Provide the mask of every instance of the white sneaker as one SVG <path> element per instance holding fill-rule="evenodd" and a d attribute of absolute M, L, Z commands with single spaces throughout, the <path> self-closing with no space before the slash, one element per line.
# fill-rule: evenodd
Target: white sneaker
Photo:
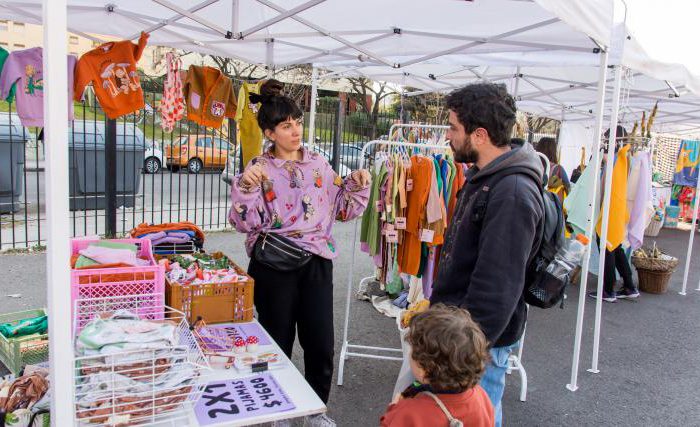
<path fill-rule="evenodd" d="M 316 415 L 310 416 L 305 417 L 304 424 L 305 427 L 336 427 L 336 422 L 325 414 L 320 414 Z"/>

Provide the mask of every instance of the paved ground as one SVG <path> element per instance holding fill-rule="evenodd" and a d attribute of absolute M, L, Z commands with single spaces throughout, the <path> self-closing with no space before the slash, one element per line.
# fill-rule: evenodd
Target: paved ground
<path fill-rule="evenodd" d="M 508 379 L 504 403 L 506 425 L 524 426 L 595 425 L 635 426 L 700 426 L 699 372 L 696 368 L 700 363 L 700 336 L 697 332 L 700 321 L 700 292 L 694 291 L 700 279 L 700 244 L 696 239 L 694 262 L 688 296 L 678 296 L 682 278 L 682 267 L 675 273 L 669 293 L 659 296 L 644 294 L 638 302 L 622 302 L 604 305 L 599 374 L 593 375 L 585 371 L 590 366 L 593 320 L 593 300 L 587 301 L 584 342 L 578 391 L 572 394 L 565 387 L 569 380 L 578 289 L 572 289 L 564 309 L 531 310 L 524 353 L 524 362 L 529 378 L 527 403 L 519 402 L 519 379 L 515 373 Z M 375 426 L 389 401 L 400 363 L 353 358 L 346 364 L 345 386 L 333 388 L 329 412 L 341 426 Z M 44 255 L 0 255 L 0 269 L 4 277 L 1 295 L 21 293 L 23 298 L 0 297 L 0 313 L 45 305 L 45 274 Z M 379 315 L 368 303 L 352 301 L 350 341 L 365 345 L 400 346 L 394 320 Z M 335 233 L 344 256 L 335 262 L 335 297 L 336 353 L 341 347 L 346 284 L 351 265 L 347 249 L 352 239 L 352 226 L 338 225 Z M 222 249 L 243 265 L 247 265 L 240 234 L 214 233 L 209 235 L 206 246 L 211 249 Z M 670 253 L 684 259 L 688 236 L 687 232 L 664 230 L 656 242 Z M 360 255 L 353 271 L 356 278 L 371 274 L 367 257 Z M 294 361 L 301 366 L 298 350 Z"/>

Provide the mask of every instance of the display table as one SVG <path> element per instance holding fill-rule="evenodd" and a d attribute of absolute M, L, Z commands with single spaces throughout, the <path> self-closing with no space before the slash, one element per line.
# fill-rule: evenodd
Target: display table
<path fill-rule="evenodd" d="M 323 413 L 326 411 L 326 407 L 297 369 L 255 319 L 248 324 L 234 324 L 258 327 L 265 338 L 261 337 L 261 344 L 267 338 L 271 344 L 260 347 L 261 351 L 278 353 L 280 362 L 267 371 L 256 373 L 240 371 L 234 367 L 224 368 L 223 364 L 213 363 L 211 372 L 206 375 L 206 381 L 209 385 L 198 402 L 188 412 L 187 426 L 240 426 L 253 425 Z M 288 401 L 270 399 L 265 402 L 266 394 L 252 396 L 244 391 L 237 393 L 245 382 L 252 387 L 265 387 L 257 390 L 265 391 L 274 387 L 288 397 Z M 175 425 L 182 427 L 185 423 L 184 419 L 164 420 L 163 425 Z M 294 408 L 281 412 L 266 412 L 274 409 L 262 407 L 266 403 L 279 409 L 286 406 Z M 255 385 L 251 384 L 250 378 L 254 378 Z M 220 325 L 210 325 L 216 327 Z"/>

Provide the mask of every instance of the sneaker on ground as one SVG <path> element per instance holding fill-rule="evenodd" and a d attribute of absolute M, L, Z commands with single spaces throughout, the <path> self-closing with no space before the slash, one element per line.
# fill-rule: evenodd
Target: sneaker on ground
<path fill-rule="evenodd" d="M 602 299 L 602 300 L 610 303 L 614 303 L 617 302 L 617 297 L 615 293 L 609 293 L 603 292 Z M 588 296 L 595 299 L 597 298 L 597 292 L 589 292 Z"/>
<path fill-rule="evenodd" d="M 305 417 L 304 426 L 315 427 L 336 427 L 336 422 L 325 414 L 320 414 L 316 415 L 310 416 Z"/>
<path fill-rule="evenodd" d="M 624 288 L 616 294 L 617 298 L 622 299 L 632 299 L 637 298 L 641 295 L 637 289 L 630 289 Z"/>

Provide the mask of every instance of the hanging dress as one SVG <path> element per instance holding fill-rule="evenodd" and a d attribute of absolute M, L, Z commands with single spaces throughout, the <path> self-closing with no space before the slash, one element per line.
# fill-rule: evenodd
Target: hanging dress
<path fill-rule="evenodd" d="M 167 72 L 162 99 L 160 104 L 161 120 L 161 126 L 164 131 L 169 133 L 173 131 L 175 124 L 184 117 L 185 107 L 183 93 L 183 85 L 180 77 L 179 70 L 181 66 L 181 60 L 170 52 L 166 54 Z"/>

